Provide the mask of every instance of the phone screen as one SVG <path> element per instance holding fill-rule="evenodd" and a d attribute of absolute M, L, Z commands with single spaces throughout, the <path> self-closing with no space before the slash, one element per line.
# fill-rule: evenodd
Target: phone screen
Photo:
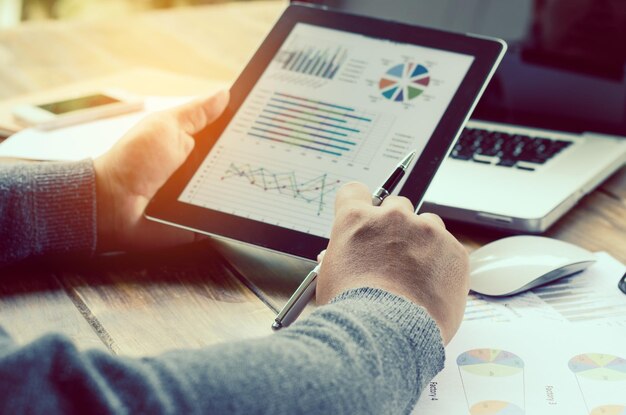
<path fill-rule="evenodd" d="M 79 110 L 120 102 L 119 100 L 102 94 L 96 94 L 94 95 L 86 96 L 37 106 L 40 108 L 57 115 Z"/>

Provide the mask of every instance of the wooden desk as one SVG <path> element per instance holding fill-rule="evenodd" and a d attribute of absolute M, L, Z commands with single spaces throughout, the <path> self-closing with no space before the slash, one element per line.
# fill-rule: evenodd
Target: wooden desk
<path fill-rule="evenodd" d="M 275 309 L 281 306 L 307 272 L 309 265 L 303 262 L 250 248 L 206 240 L 197 245 L 164 252 L 104 257 L 86 261 L 64 260 L 52 265 L 33 263 L 0 270 L 0 324 L 20 341 L 25 342 L 47 331 L 60 331 L 70 336 L 82 347 L 107 348 L 116 354 L 147 355 L 178 347 L 197 347 L 217 342 L 259 336 L 268 333 Z M 18 95 L 145 66 L 220 82 L 232 81 L 285 5 L 284 1 L 263 1 L 163 11 L 133 16 L 121 20 L 35 24 L 0 32 L 0 99 L 19 99 Z M 626 168 L 585 199 L 548 232 L 550 236 L 572 242 L 594 251 L 604 250 L 626 263 Z M 471 250 L 504 235 L 496 232 L 450 223 L 450 230 Z M 166 85 L 156 85 L 153 93 L 171 93 Z"/>

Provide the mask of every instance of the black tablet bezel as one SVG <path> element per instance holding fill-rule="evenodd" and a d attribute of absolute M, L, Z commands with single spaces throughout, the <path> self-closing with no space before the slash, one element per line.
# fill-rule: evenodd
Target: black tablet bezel
<path fill-rule="evenodd" d="M 307 5 L 292 4 L 284 12 L 231 88 L 229 106 L 218 120 L 196 136 L 195 148 L 189 158 L 158 192 L 146 209 L 146 218 L 198 232 L 232 239 L 303 258 L 314 259 L 320 251 L 326 248 L 329 239 L 177 201 L 189 181 L 247 96 L 272 60 L 293 28 L 298 23 L 305 23 L 402 43 L 411 44 L 475 56 L 474 60 L 403 187 L 400 194 L 409 198 L 415 205 L 419 205 L 437 169 L 450 150 L 454 140 L 459 134 L 502 56 L 506 47 L 500 40 L 468 36 L 327 10 Z M 385 172 L 381 172 L 381 182 L 384 178 Z"/>

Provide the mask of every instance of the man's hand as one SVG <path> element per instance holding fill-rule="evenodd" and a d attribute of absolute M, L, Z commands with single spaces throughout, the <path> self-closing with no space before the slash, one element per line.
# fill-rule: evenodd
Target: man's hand
<path fill-rule="evenodd" d="M 228 92 L 221 92 L 213 97 L 149 116 L 125 135 L 112 149 L 94 161 L 96 181 L 98 241 L 98 251 L 145 249 L 180 244 L 193 241 L 193 233 L 148 221 L 142 215 L 148 203 L 157 191 L 187 158 L 194 146 L 193 134 L 199 132 L 216 119 L 226 107 L 229 97 Z"/>
<path fill-rule="evenodd" d="M 442 220 L 438 216 L 431 214 L 415 215 L 411 202 L 403 197 L 388 196 L 380 207 L 372 206 L 370 193 L 364 185 L 351 182 L 340 189 L 336 196 L 335 219 L 328 248 L 324 255 L 317 287 L 317 301 L 324 304 L 348 289 L 362 287 L 379 288 L 400 295 L 425 308 L 438 324 L 446 344 L 452 339 L 462 320 L 469 288 L 469 269 L 467 253 L 461 244 L 446 230 Z"/>

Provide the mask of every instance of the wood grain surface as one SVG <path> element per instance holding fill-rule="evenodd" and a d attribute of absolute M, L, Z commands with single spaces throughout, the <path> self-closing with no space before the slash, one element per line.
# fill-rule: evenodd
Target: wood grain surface
<path fill-rule="evenodd" d="M 105 346 L 77 308 L 70 295 L 60 283 L 54 273 L 45 265 L 37 263 L 29 264 L 0 269 L 0 326 L 10 334 L 16 342 L 23 344 L 31 341 L 42 335 L 53 332 L 64 334 L 74 341 L 80 349 L 95 348 L 105 349 Z"/>
<path fill-rule="evenodd" d="M 128 355 L 152 355 L 176 348 L 196 348 L 225 341 L 256 337 L 271 333 L 270 327 L 274 314 L 260 299 L 225 268 L 221 258 L 207 241 L 201 243 L 163 251 L 140 254 L 103 257 L 68 266 L 59 279 L 68 290 L 74 292 L 90 313 L 102 341 L 113 352 Z"/>

